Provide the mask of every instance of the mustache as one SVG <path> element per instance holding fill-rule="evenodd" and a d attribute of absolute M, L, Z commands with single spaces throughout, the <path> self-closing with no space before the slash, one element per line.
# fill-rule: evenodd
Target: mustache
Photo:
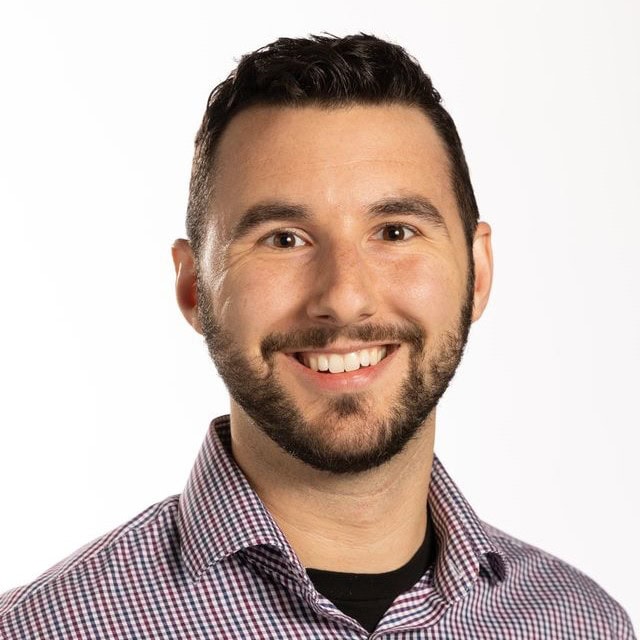
<path fill-rule="evenodd" d="M 363 342 L 399 342 L 411 344 L 414 351 L 419 352 L 423 350 L 426 338 L 425 332 L 419 325 L 411 323 L 400 325 L 384 325 L 371 323 L 367 324 L 336 328 L 326 327 L 316 327 L 286 332 L 275 332 L 262 339 L 260 347 L 262 356 L 268 362 L 275 353 L 285 350 L 290 351 L 300 351 L 304 349 L 325 348 L 340 338 L 355 340 Z"/>

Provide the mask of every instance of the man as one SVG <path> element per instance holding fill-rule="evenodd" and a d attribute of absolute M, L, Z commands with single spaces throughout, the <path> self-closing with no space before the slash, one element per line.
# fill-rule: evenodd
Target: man
<path fill-rule="evenodd" d="M 189 323 L 202 335 L 231 396 L 231 414 L 213 421 L 184 493 L 154 506 L 49 570 L 38 581 L 0 597 L 0 638 L 634 638 L 630 622 L 621 607 L 587 577 L 558 560 L 481 522 L 434 455 L 436 406 L 459 364 L 471 323 L 480 317 L 488 300 L 492 274 L 490 228 L 479 216 L 457 130 L 428 77 L 401 48 L 368 35 L 282 39 L 243 58 L 232 75 L 212 92 L 196 142 L 187 220 L 188 240 L 177 240 L 173 248 L 178 304 Z"/>

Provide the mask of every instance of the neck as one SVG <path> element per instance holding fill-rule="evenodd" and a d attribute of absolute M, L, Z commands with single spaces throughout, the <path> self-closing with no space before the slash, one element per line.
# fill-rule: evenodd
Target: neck
<path fill-rule="evenodd" d="M 305 567 L 341 572 L 364 573 L 380 573 L 396 569 L 410 560 L 424 539 L 426 527 L 426 508 L 433 455 L 435 417 L 433 413 L 425 422 L 419 433 L 402 452 L 381 466 L 359 474 L 335 474 L 317 470 L 294 458 L 278 447 L 237 408 L 232 405 L 231 420 L 232 452 L 237 463 L 269 511 Z"/>

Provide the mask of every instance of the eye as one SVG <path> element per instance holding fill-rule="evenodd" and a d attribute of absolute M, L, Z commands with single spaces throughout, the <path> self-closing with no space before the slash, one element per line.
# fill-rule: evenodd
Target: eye
<path fill-rule="evenodd" d="M 400 224 L 388 224 L 383 227 L 375 234 L 374 238 L 392 242 L 405 241 L 416 235 L 416 231 L 412 228 L 406 225 Z"/>
<path fill-rule="evenodd" d="M 296 248 L 306 245 L 306 241 L 297 234 L 289 230 L 281 230 L 272 233 L 265 237 L 263 240 L 267 245 L 273 248 L 283 249 Z"/>

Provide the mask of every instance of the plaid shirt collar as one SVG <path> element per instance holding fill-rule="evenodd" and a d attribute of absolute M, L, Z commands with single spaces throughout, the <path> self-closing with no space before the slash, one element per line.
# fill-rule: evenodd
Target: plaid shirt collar
<path fill-rule="evenodd" d="M 207 569 L 229 556 L 260 546 L 268 546 L 285 558 L 290 571 L 289 578 L 300 584 L 308 581 L 304 567 L 268 511 L 232 458 L 229 416 L 221 416 L 212 422 L 185 489 L 179 498 L 178 525 L 182 556 L 191 579 L 198 580 Z M 490 577 L 492 584 L 506 578 L 507 560 L 471 507 L 448 475 L 438 458 L 434 455 L 428 500 L 438 541 L 438 554 L 433 573 L 434 587 L 447 602 L 454 602 L 468 592 L 481 574 Z"/>

